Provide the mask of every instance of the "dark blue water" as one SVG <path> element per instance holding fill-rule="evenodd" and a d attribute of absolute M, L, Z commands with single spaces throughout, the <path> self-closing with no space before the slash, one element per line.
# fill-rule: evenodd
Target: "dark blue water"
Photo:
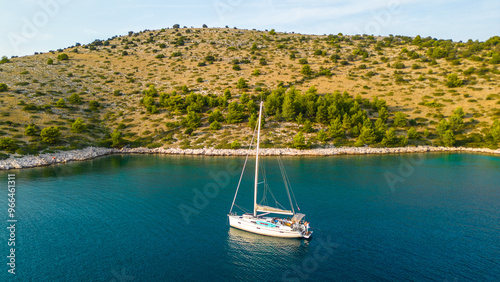
<path fill-rule="evenodd" d="M 178 280 L 201 281 L 301 281 L 305 280 L 368 281 L 500 281 L 500 158 L 486 155 L 451 154 L 428 154 L 392 156 L 356 156 L 309 158 L 283 158 L 302 212 L 306 213 L 315 234 L 311 241 L 271 238 L 229 229 L 227 217 L 244 158 L 157 156 L 112 156 L 79 163 L 15 171 L 17 181 L 16 276 L 8 274 L 7 217 L 7 172 L 0 172 L 1 255 L 0 281 L 167 281 Z M 283 196 L 281 177 L 275 158 L 264 158 L 264 165 L 275 196 Z M 245 175 L 238 203 L 249 208 L 252 202 L 252 176 Z"/>

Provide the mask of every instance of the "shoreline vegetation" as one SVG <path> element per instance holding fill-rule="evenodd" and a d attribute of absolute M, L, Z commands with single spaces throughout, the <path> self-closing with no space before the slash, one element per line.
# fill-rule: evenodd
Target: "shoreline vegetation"
<path fill-rule="evenodd" d="M 129 148 L 115 149 L 96 147 L 89 147 L 81 150 L 63 151 L 52 153 L 46 153 L 35 156 L 12 157 L 0 161 L 0 170 L 4 170 L 28 168 L 38 167 L 64 163 L 75 161 L 81 161 L 88 160 L 103 156 L 117 154 L 155 154 L 178 155 L 228 156 L 246 156 L 247 154 L 254 155 L 256 151 L 247 149 L 216 149 L 212 148 L 200 149 L 157 148 L 151 149 L 142 147 L 138 148 Z M 486 148 L 450 147 L 417 146 L 417 147 L 374 148 L 368 147 L 344 147 L 302 150 L 286 148 L 261 149 L 260 154 L 264 156 L 280 155 L 285 156 L 325 156 L 348 155 L 391 154 L 421 153 L 434 152 L 455 152 L 478 153 L 491 154 L 500 155 L 500 149 L 493 150 Z"/>

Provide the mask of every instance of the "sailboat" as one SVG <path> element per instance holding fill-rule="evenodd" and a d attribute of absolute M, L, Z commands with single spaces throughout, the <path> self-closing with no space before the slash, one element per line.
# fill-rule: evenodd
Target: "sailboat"
<path fill-rule="evenodd" d="M 228 216 L 230 226 L 236 228 L 246 231 L 258 234 L 276 237 L 289 238 L 300 238 L 309 239 L 313 233 L 309 229 L 309 223 L 303 221 L 305 214 L 301 213 L 296 213 L 292 201 L 291 194 L 293 194 L 281 160 L 279 162 L 287 193 L 290 203 L 291 209 L 285 209 L 276 201 L 278 207 L 273 207 L 257 203 L 258 191 L 258 186 L 262 184 L 266 185 L 265 181 L 259 184 L 259 147 L 263 102 L 261 102 L 260 107 L 258 123 L 255 168 L 254 193 L 253 213 L 244 213 L 240 215 L 232 212 L 236 199 L 248 158 L 247 156 L 240 179 Z M 284 215 L 290 216 L 286 218 L 280 216 Z"/>

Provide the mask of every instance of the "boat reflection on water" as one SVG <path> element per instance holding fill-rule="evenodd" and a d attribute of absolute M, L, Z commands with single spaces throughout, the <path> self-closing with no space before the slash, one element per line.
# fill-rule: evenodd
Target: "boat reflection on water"
<path fill-rule="evenodd" d="M 274 268 L 281 269 L 285 266 L 294 264 L 308 253 L 309 245 L 309 241 L 301 239 L 293 239 L 265 236 L 252 233 L 230 227 L 228 232 L 227 245 L 227 252 L 234 271 L 233 274 L 237 276 L 235 280 L 246 280 L 250 277 L 255 277 L 256 272 L 264 275 L 270 275 L 268 270 Z M 263 280 L 281 280 L 281 273 L 276 277 L 263 277 Z M 252 269 L 252 273 L 247 272 Z"/>

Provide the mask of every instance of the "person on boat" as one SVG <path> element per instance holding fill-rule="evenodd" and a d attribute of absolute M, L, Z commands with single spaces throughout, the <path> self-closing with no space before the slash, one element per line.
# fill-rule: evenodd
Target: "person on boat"
<path fill-rule="evenodd" d="M 309 222 L 306 221 L 304 225 L 306 229 L 306 232 L 308 232 L 309 226 Z"/>

